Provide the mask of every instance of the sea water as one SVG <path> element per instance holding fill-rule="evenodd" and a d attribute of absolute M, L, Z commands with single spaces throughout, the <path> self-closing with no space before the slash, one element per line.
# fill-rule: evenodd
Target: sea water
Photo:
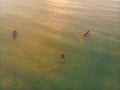
<path fill-rule="evenodd" d="M 120 90 L 120 29 L 120 0 L 19 0 L 0 0 L 0 90 Z M 65 63 L 63 64 L 60 63 L 60 58 L 62 51 L 65 56 Z M 13 40 L 12 33 L 15 29 L 17 32 L 17 37 Z M 87 37 L 83 37 L 84 33 L 89 30 L 90 32 Z"/>

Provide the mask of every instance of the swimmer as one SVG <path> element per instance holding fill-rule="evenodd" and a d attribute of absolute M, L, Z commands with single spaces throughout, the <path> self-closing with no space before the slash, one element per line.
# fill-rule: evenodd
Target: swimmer
<path fill-rule="evenodd" d="M 88 31 L 84 33 L 84 37 L 85 37 L 90 33 L 89 29 Z"/>
<path fill-rule="evenodd" d="M 60 62 L 63 63 L 64 63 L 64 54 L 62 52 Z"/>
<path fill-rule="evenodd" d="M 12 34 L 14 40 L 16 38 L 17 34 L 16 30 L 14 30 Z"/>

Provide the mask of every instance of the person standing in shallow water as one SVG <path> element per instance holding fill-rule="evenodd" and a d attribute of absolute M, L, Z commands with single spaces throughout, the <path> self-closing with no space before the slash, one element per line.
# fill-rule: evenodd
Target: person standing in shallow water
<path fill-rule="evenodd" d="M 64 62 L 64 53 L 61 54 L 60 62 L 63 64 Z"/>
<path fill-rule="evenodd" d="M 16 38 L 17 34 L 16 30 L 14 30 L 12 34 L 14 40 Z"/>

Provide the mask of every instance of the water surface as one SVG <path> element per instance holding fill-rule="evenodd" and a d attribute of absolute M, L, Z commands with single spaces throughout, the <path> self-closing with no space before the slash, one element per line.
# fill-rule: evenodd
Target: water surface
<path fill-rule="evenodd" d="M 22 1 L 14 0 L 0 0 L 0 90 L 120 90 L 120 69 L 120 60 L 119 62 L 120 54 L 120 4 L 120 0 L 20 0 Z M 63 65 L 59 63 L 59 60 L 61 52 L 64 52 L 65 56 L 65 62 Z M 13 30 L 17 30 L 18 34 L 15 40 L 13 40 L 11 34 Z M 90 30 L 90 34 L 87 38 L 83 38 L 83 34 L 88 30 Z"/>

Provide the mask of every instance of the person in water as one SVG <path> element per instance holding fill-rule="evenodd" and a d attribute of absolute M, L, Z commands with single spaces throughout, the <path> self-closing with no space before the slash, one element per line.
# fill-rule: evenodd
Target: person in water
<path fill-rule="evenodd" d="M 84 37 L 85 37 L 90 33 L 89 29 L 88 31 L 84 33 Z"/>
<path fill-rule="evenodd" d="M 61 56 L 60 62 L 63 63 L 64 63 L 64 53 L 62 53 Z"/>
<path fill-rule="evenodd" d="M 14 30 L 12 34 L 14 40 L 16 38 L 17 34 L 16 30 Z"/>

